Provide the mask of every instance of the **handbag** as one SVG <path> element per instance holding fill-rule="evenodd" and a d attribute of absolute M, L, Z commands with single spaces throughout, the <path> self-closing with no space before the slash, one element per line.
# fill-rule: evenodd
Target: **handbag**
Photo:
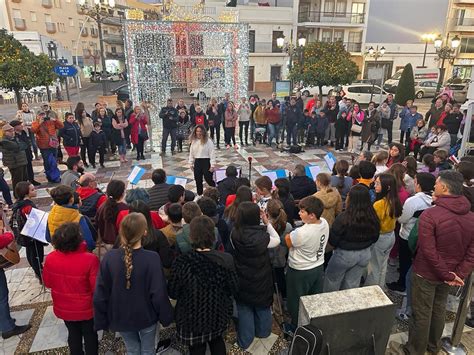
<path fill-rule="evenodd" d="M 362 126 L 360 126 L 356 124 L 352 124 L 351 128 L 351 132 L 358 133 L 360 134 L 362 130 Z"/>
<path fill-rule="evenodd" d="M 57 149 L 59 146 L 59 141 L 57 137 L 53 135 L 50 135 L 46 128 L 42 125 L 40 126 L 44 133 L 45 132 L 49 137 L 48 146 L 51 148 Z"/>
<path fill-rule="evenodd" d="M 20 262 L 20 256 L 19 254 L 17 245 L 15 240 L 14 240 L 8 244 L 5 248 L 0 249 L 0 267 L 1 269 L 5 269 L 17 264 Z"/>

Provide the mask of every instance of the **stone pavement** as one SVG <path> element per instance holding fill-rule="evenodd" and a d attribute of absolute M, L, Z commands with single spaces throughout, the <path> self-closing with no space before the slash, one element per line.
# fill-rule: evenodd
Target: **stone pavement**
<path fill-rule="evenodd" d="M 21 262 L 6 271 L 10 294 L 9 298 L 13 316 L 19 324 L 31 323 L 33 328 L 23 335 L 0 341 L 0 354 L 67 354 L 67 331 L 63 322 L 55 317 L 53 313 L 50 293 L 43 291 L 25 257 L 25 251 L 21 250 Z M 297 155 L 286 153 L 260 145 L 241 148 L 217 151 L 217 165 L 224 168 L 232 163 L 241 166 L 243 176 L 248 176 L 248 156 L 253 158 L 251 175 L 253 180 L 264 170 L 283 168 L 292 170 L 296 164 L 315 164 L 320 166 L 322 170 L 328 170 L 323 158 L 327 151 L 324 149 L 309 149 Z M 139 165 L 148 170 L 137 186 L 141 187 L 152 187 L 151 170 L 163 167 L 169 174 L 188 178 L 187 188 L 194 190 L 195 186 L 187 159 L 188 153 L 179 153 L 171 157 L 171 153 L 161 158 L 157 152 L 147 152 L 145 161 L 139 161 Z M 231 325 L 225 337 L 229 354 L 286 354 L 288 345 L 282 338 L 278 324 L 281 320 L 280 315 L 275 315 L 272 335 L 266 339 L 256 339 L 246 353 L 233 347 L 236 337 Z M 102 190 L 111 178 L 125 180 L 136 162 L 135 160 L 123 165 L 117 160 L 108 160 L 105 168 L 86 169 L 95 174 Z M 48 211 L 52 203 L 47 190 L 53 185 L 47 185 L 41 161 L 34 161 L 34 169 L 37 174 L 37 180 L 44 184 L 38 188 L 37 206 Z M 100 354 L 124 354 L 124 346 L 119 336 L 114 333 L 99 333 L 101 341 Z M 407 324 L 398 323 L 393 327 L 394 339 L 406 337 Z M 184 354 L 186 349 L 174 342 L 172 348 L 166 354 Z M 161 339 L 173 337 L 174 327 L 160 330 Z M 346 159 L 350 162 L 352 157 L 346 152 L 335 153 L 338 159 Z M 390 294 L 391 299 L 397 303 L 401 302 L 401 296 Z M 465 333 L 470 337 L 466 345 L 474 342 L 472 333 Z M 452 323 L 453 314 L 449 313 L 448 321 Z M 6 169 L 6 179 L 9 179 L 8 169 Z M 47 247 L 46 254 L 51 251 L 51 247 Z M 394 268 L 389 275 L 394 275 Z M 64 170 L 66 166 L 59 166 Z"/>

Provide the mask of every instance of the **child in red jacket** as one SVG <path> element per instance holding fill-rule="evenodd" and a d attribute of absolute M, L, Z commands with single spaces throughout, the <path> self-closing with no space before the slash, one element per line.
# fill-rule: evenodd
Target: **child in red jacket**
<path fill-rule="evenodd" d="M 84 338 L 86 354 L 98 354 L 98 338 L 97 333 L 94 329 L 93 312 L 93 296 L 99 265 L 99 259 L 93 254 L 88 252 L 86 245 L 82 238 L 79 223 L 66 223 L 56 229 L 52 241 L 55 250 L 46 257 L 43 272 L 44 285 L 51 289 L 54 313 L 58 318 L 63 319 L 68 330 L 68 343 L 71 354 L 83 354 L 82 343 Z"/>

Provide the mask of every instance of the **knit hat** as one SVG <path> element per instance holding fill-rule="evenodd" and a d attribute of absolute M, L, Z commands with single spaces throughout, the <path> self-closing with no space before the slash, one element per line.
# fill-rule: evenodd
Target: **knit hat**
<path fill-rule="evenodd" d="M 18 120 L 13 120 L 9 122 L 9 125 L 13 128 L 17 126 L 22 124 L 22 122 Z"/>
<path fill-rule="evenodd" d="M 7 131 L 15 129 L 11 126 L 11 125 L 7 123 L 8 124 L 5 124 L 2 128 L 3 131 Z"/>

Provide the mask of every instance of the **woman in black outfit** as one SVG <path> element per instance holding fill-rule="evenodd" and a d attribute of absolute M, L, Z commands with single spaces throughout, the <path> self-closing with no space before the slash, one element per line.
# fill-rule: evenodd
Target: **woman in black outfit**
<path fill-rule="evenodd" d="M 214 135 L 215 137 L 216 145 L 217 149 L 221 149 L 219 144 L 220 140 L 220 134 L 221 116 L 219 115 L 219 111 L 217 101 L 215 98 L 212 98 L 208 107 L 206 111 L 206 113 L 208 117 L 208 121 L 210 132 L 210 136 L 213 141 L 214 141 Z"/>
<path fill-rule="evenodd" d="M 236 294 L 238 289 L 238 280 L 232 256 L 229 254 L 212 249 L 215 242 L 214 225 L 212 219 L 206 216 L 194 217 L 190 224 L 190 237 L 194 251 L 179 256 L 173 266 L 171 279 L 168 284 L 169 296 L 177 301 L 175 309 L 175 316 L 177 335 L 183 343 L 189 346 L 191 355 L 205 355 L 207 344 L 209 344 L 211 355 L 219 355 L 226 354 L 226 348 L 222 335 L 227 329 L 233 310 L 232 296 Z"/>

